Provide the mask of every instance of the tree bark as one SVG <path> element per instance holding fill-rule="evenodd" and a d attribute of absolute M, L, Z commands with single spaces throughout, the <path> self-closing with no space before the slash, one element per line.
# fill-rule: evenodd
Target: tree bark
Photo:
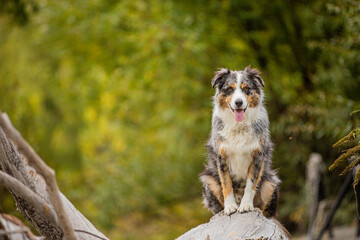
<path fill-rule="evenodd" d="M 284 240 L 289 238 L 288 233 L 276 219 L 269 219 L 263 216 L 263 214 L 255 211 L 256 212 L 249 212 L 241 214 L 237 212 L 229 216 L 225 215 L 221 212 L 211 218 L 209 222 L 200 225 L 192 229 L 181 236 L 176 240 L 234 240 L 247 239 L 245 240 L 259 239 L 263 240 L 268 239 L 272 239 L 277 240 L 282 239 Z"/>
<path fill-rule="evenodd" d="M 26 218 L 39 233 L 48 239 L 109 239 L 94 227 L 72 204 L 57 188 L 56 178 L 53 169 L 49 168 L 34 151 L 28 143 L 23 139 L 21 135 L 12 125 L 6 114 L 0 112 L 0 183 L 4 185 L 10 191 L 14 197 L 18 211 Z"/>
<path fill-rule="evenodd" d="M 11 239 L 12 240 L 40 240 L 41 238 L 42 237 L 37 237 L 33 235 L 31 231 L 18 219 L 17 218 L 10 215 L 4 214 L 0 214 L 0 239 L 3 240 Z"/>

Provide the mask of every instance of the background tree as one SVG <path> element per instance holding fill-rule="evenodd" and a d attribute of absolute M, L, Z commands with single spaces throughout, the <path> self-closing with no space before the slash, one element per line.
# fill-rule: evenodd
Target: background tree
<path fill-rule="evenodd" d="M 208 220 L 210 215 L 201 205 L 201 186 L 197 178 L 206 156 L 204 147 L 210 128 L 212 90 L 209 81 L 218 67 L 240 69 L 250 64 L 263 72 L 273 140 L 276 144 L 273 167 L 278 168 L 282 183 L 281 188 L 280 219 L 293 232 L 306 226 L 301 217 L 305 214 L 305 167 L 309 154 L 315 151 L 322 154 L 328 165 L 336 158 L 337 152 L 331 149 L 332 144 L 352 128 L 348 118 L 350 112 L 359 108 L 360 99 L 359 56 L 359 1 L 286 1 L 270 2 L 263 0 L 254 2 L 242 1 L 141 1 L 34 1 L 37 11 L 29 11 L 18 1 L 21 11 L 26 12 L 26 24 L 15 24 L 20 17 L 1 10 L 0 25 L 0 109 L 7 112 L 19 130 L 35 149 L 57 171 L 60 189 L 89 219 L 112 239 L 132 239 L 136 238 L 163 239 L 174 238 L 190 228 Z M 1 187 L 0 209 L 8 213 L 15 213 L 10 195 Z M 327 177 L 328 195 L 335 194 L 340 184 L 337 177 Z M 354 205 L 349 205 L 337 218 L 337 222 L 350 222 Z"/>

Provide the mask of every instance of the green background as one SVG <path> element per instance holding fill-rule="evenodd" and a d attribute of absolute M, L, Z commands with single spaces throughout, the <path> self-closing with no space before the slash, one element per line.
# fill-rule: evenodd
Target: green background
<path fill-rule="evenodd" d="M 216 0 L 205 1 L 147 0 L 99 1 L 0 0 L 0 110 L 8 113 L 15 126 L 48 164 L 56 170 L 60 189 L 88 219 L 111 239 L 170 239 L 209 219 L 211 215 L 201 204 L 201 185 L 198 178 L 206 158 L 205 144 L 210 131 L 213 90 L 210 83 L 213 74 L 220 67 L 242 69 L 250 64 L 261 70 L 265 83 L 266 103 L 270 118 L 272 138 L 275 144 L 273 164 L 282 179 L 278 218 L 293 233 L 306 231 L 307 217 L 305 182 L 305 165 L 311 151 L 321 153 L 328 167 L 339 153 L 330 146 L 355 125 L 349 114 L 360 107 L 360 6 L 360 0 L 320 1 L 254 1 Z M 351 223 L 355 218 L 353 196 L 349 194 L 336 217 L 335 223 Z M 0 211 L 18 216 L 10 193 L 0 185 Z M 343 179 L 326 171 L 326 193 L 331 199 L 338 190 Z"/>

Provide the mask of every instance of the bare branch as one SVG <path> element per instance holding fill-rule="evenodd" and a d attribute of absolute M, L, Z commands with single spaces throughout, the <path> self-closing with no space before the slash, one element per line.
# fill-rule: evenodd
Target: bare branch
<path fill-rule="evenodd" d="M 55 175 L 55 171 L 46 164 L 38 155 L 33 149 L 24 139 L 21 135 L 13 126 L 7 114 L 0 112 L 0 126 L 4 131 L 8 138 L 12 140 L 17 146 L 19 151 L 28 159 L 30 165 L 34 167 L 37 172 L 42 175 L 47 185 L 47 189 L 49 193 L 50 199 L 53 206 L 58 217 L 59 222 L 64 234 L 65 239 L 72 240 L 76 240 L 77 238 L 63 206 L 60 195 Z"/>
<path fill-rule="evenodd" d="M 39 197 L 31 190 L 28 188 L 22 183 L 16 179 L 9 175 L 1 171 L 0 172 L 0 183 L 3 185 L 19 197 L 20 197 L 30 204 L 32 207 L 33 205 L 34 210 L 40 213 L 51 221 L 56 223 L 57 222 L 55 213 L 51 206 L 50 206 Z"/>
<path fill-rule="evenodd" d="M 19 219 L 13 216 L 5 214 L 0 214 L 0 239 L 13 239 L 34 240 L 38 240 L 43 239 L 43 237 L 39 237 L 34 235 L 29 229 L 29 228 L 24 225 Z"/>

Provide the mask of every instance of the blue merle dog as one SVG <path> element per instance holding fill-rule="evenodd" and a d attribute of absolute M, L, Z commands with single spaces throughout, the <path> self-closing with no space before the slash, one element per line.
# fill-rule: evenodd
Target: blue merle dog
<path fill-rule="evenodd" d="M 212 88 L 216 87 L 216 92 L 213 99 L 214 105 L 212 116 L 212 126 L 211 135 L 207 143 L 208 153 L 208 162 L 200 178 L 203 184 L 204 204 L 214 215 L 222 210 L 228 215 L 236 211 L 243 212 L 261 210 L 266 217 L 273 217 L 276 213 L 279 188 L 280 181 L 272 167 L 272 143 L 270 139 L 268 114 L 263 103 L 264 94 L 262 89 L 264 83 L 258 70 L 247 66 L 243 71 L 234 71 L 223 68 L 218 71 L 212 80 Z"/>

